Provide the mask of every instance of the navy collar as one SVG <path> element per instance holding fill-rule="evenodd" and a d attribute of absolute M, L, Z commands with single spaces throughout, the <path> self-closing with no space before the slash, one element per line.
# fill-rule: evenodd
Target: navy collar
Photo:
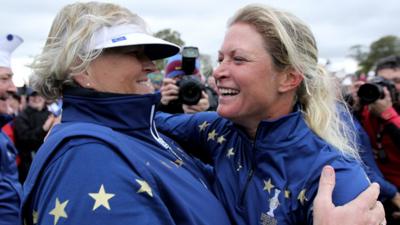
<path fill-rule="evenodd" d="M 63 93 L 63 105 L 62 122 L 86 122 L 93 123 L 114 129 L 124 133 L 128 133 L 133 130 L 149 128 L 153 120 L 155 107 L 158 103 L 160 99 L 160 94 L 132 95 L 96 92 L 92 90 L 78 87 L 72 87 L 70 88 L 66 88 Z"/>
<path fill-rule="evenodd" d="M 0 114 L 0 126 L 2 127 L 11 121 L 12 121 L 13 117 L 11 115 L 5 114 Z"/>
<path fill-rule="evenodd" d="M 268 146 L 273 147 L 281 147 L 289 145 L 298 141 L 304 137 L 310 130 L 305 122 L 301 109 L 297 104 L 294 108 L 293 112 L 278 118 L 269 120 L 264 120 L 260 122 L 257 128 L 255 140 L 250 140 L 246 132 L 244 132 L 242 127 L 236 124 L 232 123 L 231 126 L 235 127 L 244 136 L 251 141 L 260 144 L 267 143 Z"/>

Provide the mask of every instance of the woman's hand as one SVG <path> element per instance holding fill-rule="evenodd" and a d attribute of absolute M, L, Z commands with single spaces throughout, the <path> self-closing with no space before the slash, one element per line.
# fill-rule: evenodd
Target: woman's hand
<path fill-rule="evenodd" d="M 379 193 L 379 185 L 375 183 L 371 184 L 370 187 L 363 192 L 354 200 L 342 206 L 335 207 L 335 206 L 332 202 L 332 195 L 335 184 L 335 174 L 334 169 L 330 166 L 325 166 L 322 172 L 319 185 L 318 193 L 314 201 L 314 225 L 382 225 L 386 224 L 384 209 L 382 203 L 377 200 Z"/>
<path fill-rule="evenodd" d="M 179 88 L 176 84 L 176 81 L 172 79 L 168 78 L 164 78 L 160 89 L 161 95 L 161 104 L 163 105 L 167 105 L 172 101 L 178 99 Z"/>
<path fill-rule="evenodd" d="M 208 96 L 205 92 L 206 91 L 202 91 L 202 96 L 198 103 L 195 105 L 188 105 L 182 104 L 183 111 L 186 113 L 193 113 L 205 111 L 210 107 L 209 103 Z"/>

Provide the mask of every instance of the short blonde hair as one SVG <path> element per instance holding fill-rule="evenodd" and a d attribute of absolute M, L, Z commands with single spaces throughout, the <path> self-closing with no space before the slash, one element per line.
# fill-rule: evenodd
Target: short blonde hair
<path fill-rule="evenodd" d="M 263 37 L 266 51 L 271 55 L 273 64 L 278 71 L 282 71 L 289 68 L 299 71 L 303 76 L 303 82 L 298 88 L 295 101 L 300 103 L 305 120 L 310 128 L 319 136 L 346 155 L 359 159 L 357 148 L 354 139 L 354 133 L 348 128 L 346 123 L 342 122 L 343 116 L 343 110 L 339 110 L 338 103 L 343 102 L 342 98 L 338 94 L 337 87 L 333 77 L 329 76 L 323 68 L 318 65 L 318 51 L 315 39 L 311 31 L 305 23 L 295 16 L 287 12 L 281 11 L 264 5 L 256 4 L 251 4 L 239 10 L 228 23 L 228 26 L 238 23 L 244 23 L 252 25 L 257 31 Z"/>
<path fill-rule="evenodd" d="M 72 75 L 83 71 L 88 67 L 89 63 L 99 56 L 102 50 L 88 50 L 87 47 L 94 39 L 93 35 L 95 31 L 105 26 L 109 27 L 121 24 L 135 24 L 143 28 L 143 30 L 148 31 L 147 27 L 143 19 L 127 9 L 114 4 L 94 2 L 76 3 L 63 7 L 54 20 L 42 53 L 36 57 L 31 66 L 34 72 L 31 81 L 33 88 L 50 100 L 62 96 L 62 88 L 65 84 L 72 83 Z"/>

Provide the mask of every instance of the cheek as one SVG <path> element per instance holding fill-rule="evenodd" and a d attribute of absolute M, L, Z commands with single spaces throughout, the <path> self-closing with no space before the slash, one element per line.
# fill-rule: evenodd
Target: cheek
<path fill-rule="evenodd" d="M 1 101 L 0 99 L 0 113 L 8 113 L 8 105 L 5 101 Z"/>

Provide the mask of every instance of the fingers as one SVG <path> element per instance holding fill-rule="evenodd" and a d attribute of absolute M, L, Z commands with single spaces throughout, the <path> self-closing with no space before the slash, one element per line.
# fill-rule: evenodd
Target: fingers
<path fill-rule="evenodd" d="M 381 202 L 379 201 L 377 201 L 374 207 L 368 211 L 367 216 L 371 218 L 367 221 L 371 222 L 367 224 L 386 224 L 385 213 L 384 208 Z"/>
<path fill-rule="evenodd" d="M 325 166 L 322 171 L 320 179 L 319 184 L 317 195 L 315 199 L 314 206 L 315 204 L 328 205 L 332 205 L 332 195 L 335 184 L 335 173 L 333 167 L 329 166 Z"/>
<path fill-rule="evenodd" d="M 165 86 L 169 84 L 176 84 L 176 81 L 170 78 L 164 78 L 162 82 L 162 86 Z"/>
<path fill-rule="evenodd" d="M 168 78 L 164 79 L 168 81 L 164 82 L 163 80 L 163 84 L 161 88 L 160 87 L 161 96 L 162 94 L 161 103 L 164 105 L 168 105 L 170 101 L 178 99 L 178 95 L 179 89 L 175 84 L 175 81 L 171 79 L 166 79 Z"/>
<path fill-rule="evenodd" d="M 202 91 L 202 97 L 200 98 L 204 98 L 208 99 L 208 94 L 204 91 Z"/>
<path fill-rule="evenodd" d="M 361 208 L 367 209 L 371 209 L 376 207 L 378 197 L 380 192 L 380 188 L 378 184 L 376 183 L 372 183 L 370 186 L 355 199 L 348 204 L 352 204 L 356 205 Z"/>

